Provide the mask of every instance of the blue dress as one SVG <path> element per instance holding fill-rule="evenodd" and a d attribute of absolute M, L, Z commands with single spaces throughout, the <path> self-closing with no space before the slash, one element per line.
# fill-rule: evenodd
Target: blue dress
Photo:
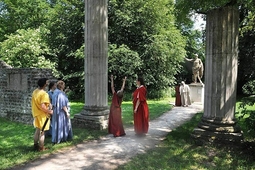
<path fill-rule="evenodd" d="M 62 108 L 65 106 L 69 109 L 67 110 L 70 111 L 70 106 L 69 101 L 65 93 L 59 90 L 59 91 L 55 92 L 57 93 L 55 100 L 53 104 L 54 108 L 53 106 L 52 126 L 52 141 L 54 144 L 67 141 L 68 140 L 72 140 L 73 136 L 71 122 L 70 118 L 68 118 L 65 112 Z"/>
<path fill-rule="evenodd" d="M 45 131 L 45 135 L 48 136 L 52 136 L 52 120 L 50 117 L 50 126 L 49 130 Z M 50 100 L 50 101 L 52 105 L 52 100 L 54 92 L 54 91 L 49 90 L 48 93 Z"/>

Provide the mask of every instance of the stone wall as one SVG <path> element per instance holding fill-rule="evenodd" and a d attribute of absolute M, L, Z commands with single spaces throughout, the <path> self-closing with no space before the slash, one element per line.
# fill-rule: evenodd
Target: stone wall
<path fill-rule="evenodd" d="M 0 64 L 0 107 L 1 113 L 0 111 L 0 116 L 7 118 L 11 120 L 28 124 L 33 124 L 33 119 L 31 111 L 31 97 L 33 90 L 37 88 L 37 83 L 38 79 L 45 77 L 49 79 L 49 80 L 53 79 L 55 80 L 54 75 L 53 77 L 51 69 L 21 68 L 12 68 L 1 61 Z"/>

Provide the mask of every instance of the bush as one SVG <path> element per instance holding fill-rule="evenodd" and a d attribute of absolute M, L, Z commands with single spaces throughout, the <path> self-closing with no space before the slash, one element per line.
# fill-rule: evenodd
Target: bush
<path fill-rule="evenodd" d="M 239 123 L 242 127 L 245 133 L 247 133 L 248 136 L 255 136 L 255 110 L 253 109 L 249 109 L 249 107 L 253 107 L 255 103 L 255 96 L 250 96 L 248 97 L 244 97 L 241 101 L 240 105 L 238 106 L 239 108 L 239 112 L 236 113 L 236 118 L 239 119 Z"/>
<path fill-rule="evenodd" d="M 244 94 L 249 95 L 254 95 L 255 93 L 255 80 L 250 80 L 252 81 L 248 81 L 242 88 Z"/>

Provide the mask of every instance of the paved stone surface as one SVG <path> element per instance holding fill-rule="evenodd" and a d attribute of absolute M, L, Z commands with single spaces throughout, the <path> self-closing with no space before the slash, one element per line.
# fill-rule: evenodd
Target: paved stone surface
<path fill-rule="evenodd" d="M 129 128 L 125 129 L 127 135 L 122 137 L 115 138 L 111 135 L 108 135 L 98 140 L 81 144 L 71 148 L 63 150 L 51 155 L 45 156 L 42 158 L 32 162 L 30 162 L 20 167 L 14 169 L 31 170 L 55 170 L 59 169 L 64 170 L 97 170 L 114 169 L 123 164 L 127 162 L 134 156 L 138 154 L 145 153 L 147 149 L 155 147 L 164 139 L 167 134 L 180 125 L 186 121 L 190 120 L 195 114 L 203 110 L 202 104 L 198 103 L 194 103 L 188 107 L 174 107 L 171 111 L 167 112 L 157 119 L 150 122 L 149 127 L 149 131 L 146 137 L 140 138 L 135 137 L 134 128 Z"/>

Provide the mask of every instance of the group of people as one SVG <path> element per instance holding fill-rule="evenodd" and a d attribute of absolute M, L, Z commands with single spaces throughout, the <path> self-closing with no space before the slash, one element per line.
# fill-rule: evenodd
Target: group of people
<path fill-rule="evenodd" d="M 46 78 L 42 78 L 38 80 L 38 88 L 33 91 L 32 96 L 31 104 L 32 108 L 32 113 L 34 120 L 34 126 L 36 129 L 34 135 L 34 149 L 38 151 L 42 151 L 46 149 L 44 146 L 45 133 L 47 130 L 47 134 L 52 137 L 52 143 L 55 144 L 69 140 L 71 140 L 73 136 L 72 128 L 70 118 L 70 106 L 68 98 L 64 91 L 65 87 L 64 81 L 52 82 L 49 83 L 49 80 Z M 46 90 L 47 85 L 49 88 L 48 93 Z"/>
<path fill-rule="evenodd" d="M 45 134 L 52 137 L 52 143 L 55 144 L 69 140 L 71 140 L 73 137 L 72 127 L 70 117 L 70 104 L 67 96 L 64 91 L 65 87 L 64 81 L 53 82 L 49 82 L 48 78 L 42 78 L 37 81 L 38 87 L 33 92 L 31 101 L 32 111 L 32 115 L 34 119 L 33 123 L 35 128 L 34 139 L 34 149 L 38 151 L 43 151 L 47 149 L 44 146 Z M 133 101 L 134 129 L 137 136 L 145 136 L 148 131 L 149 125 L 149 112 L 148 105 L 146 99 L 147 92 L 143 78 L 139 77 L 136 81 L 137 89 L 132 93 Z M 108 127 L 108 132 L 115 137 L 123 136 L 126 135 L 123 125 L 122 120 L 122 114 L 121 107 L 123 96 L 123 92 L 125 87 L 126 77 L 123 79 L 123 83 L 121 89 L 116 92 L 114 88 L 114 79 L 112 74 L 111 79 L 111 88 L 113 96 L 112 101 L 110 108 Z M 48 92 L 45 90 L 48 85 Z"/>
<path fill-rule="evenodd" d="M 149 111 L 147 102 L 146 98 L 147 92 L 144 81 L 142 77 L 138 77 L 136 81 L 137 87 L 137 89 L 133 92 L 132 96 L 133 100 L 133 110 L 134 124 L 134 128 L 136 135 L 140 137 L 145 136 L 148 131 L 149 125 Z M 121 89 L 116 92 L 114 88 L 114 79 L 112 74 L 111 77 L 111 88 L 113 96 L 112 98 L 112 102 L 110 108 L 108 127 L 108 133 L 113 134 L 114 137 L 117 137 L 126 135 L 123 125 L 122 120 L 122 116 L 121 105 L 123 97 L 123 91 L 125 86 L 126 76 L 123 80 L 122 86 Z"/>
<path fill-rule="evenodd" d="M 177 85 L 175 88 L 176 94 L 175 102 L 175 106 L 179 106 L 188 107 L 190 104 L 191 106 L 190 91 L 190 87 L 186 84 L 185 83 L 183 80 L 178 87 Z"/>

